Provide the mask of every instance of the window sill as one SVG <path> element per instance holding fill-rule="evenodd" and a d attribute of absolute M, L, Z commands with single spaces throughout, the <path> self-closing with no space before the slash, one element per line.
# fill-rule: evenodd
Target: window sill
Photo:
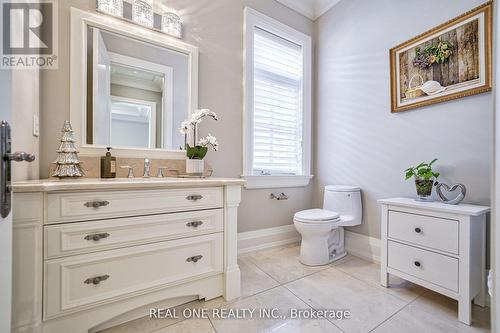
<path fill-rule="evenodd" d="M 313 175 L 285 175 L 281 176 L 271 175 L 265 175 L 253 176 L 255 175 L 248 176 L 244 175 L 240 177 L 246 181 L 245 188 L 248 189 L 255 189 L 278 188 L 300 187 L 304 187 L 308 185 Z"/>

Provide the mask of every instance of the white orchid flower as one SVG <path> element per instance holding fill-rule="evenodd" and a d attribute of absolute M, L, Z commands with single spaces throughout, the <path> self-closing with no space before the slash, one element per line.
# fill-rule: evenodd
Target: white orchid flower
<path fill-rule="evenodd" d="M 181 123 L 181 128 L 180 126 L 179 130 L 181 134 L 186 135 L 189 131 L 192 126 L 190 121 L 188 120 L 186 120 Z"/>
<path fill-rule="evenodd" d="M 207 134 L 209 135 L 203 138 L 202 138 L 198 141 L 198 145 L 204 147 L 206 147 L 211 146 L 216 152 L 218 149 L 218 145 L 217 138 L 214 136 L 210 134 Z"/>
<path fill-rule="evenodd" d="M 218 119 L 216 113 L 212 111 L 209 109 L 200 109 L 198 110 L 192 114 L 191 121 L 191 123 L 196 124 L 200 123 L 204 117 L 211 117 L 215 120 L 217 120 Z"/>
<path fill-rule="evenodd" d="M 214 120 L 218 120 L 217 114 L 209 109 L 199 109 L 192 113 L 191 117 L 181 123 L 181 127 L 179 129 L 180 133 L 184 135 L 185 140 L 184 147 L 187 147 L 187 140 L 189 135 L 192 134 L 193 138 L 192 139 L 193 145 L 210 146 L 216 151 L 218 147 L 218 143 L 216 138 L 211 135 L 201 139 L 196 143 L 197 127 L 200 122 L 206 117 L 210 117 L 214 119 Z"/>

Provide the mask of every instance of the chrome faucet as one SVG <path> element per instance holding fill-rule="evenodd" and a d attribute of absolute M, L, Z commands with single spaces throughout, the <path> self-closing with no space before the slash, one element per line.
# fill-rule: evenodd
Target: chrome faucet
<path fill-rule="evenodd" d="M 144 170 L 143 177 L 145 178 L 149 178 L 151 175 L 151 161 L 147 158 L 145 158 L 144 161 Z"/>

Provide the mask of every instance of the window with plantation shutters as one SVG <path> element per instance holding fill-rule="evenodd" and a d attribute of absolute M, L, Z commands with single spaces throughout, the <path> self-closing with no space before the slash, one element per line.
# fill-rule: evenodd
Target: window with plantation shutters
<path fill-rule="evenodd" d="M 254 174 L 302 174 L 302 102 L 303 66 L 302 47 L 292 42 L 256 27 L 254 31 L 254 49 L 253 122 L 253 164 L 252 168 Z"/>
<path fill-rule="evenodd" d="M 247 187 L 254 188 L 306 186 L 310 180 L 311 92 L 311 41 L 310 37 L 252 9 L 245 8 L 245 83 L 244 152 L 244 177 L 247 181 Z"/>

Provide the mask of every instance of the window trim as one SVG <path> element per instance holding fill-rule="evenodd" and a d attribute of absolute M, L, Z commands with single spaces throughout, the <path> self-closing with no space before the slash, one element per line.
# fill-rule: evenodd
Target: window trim
<path fill-rule="evenodd" d="M 244 90 L 243 125 L 243 177 L 246 181 L 246 188 L 304 187 L 308 185 L 311 178 L 311 127 L 312 91 L 312 44 L 311 37 L 288 26 L 249 7 L 245 7 L 244 14 L 244 69 L 243 78 Z M 253 151 L 253 83 L 254 79 L 253 54 L 254 35 L 253 31 L 255 27 L 262 29 L 302 46 L 303 50 L 303 116 L 302 125 L 303 129 L 302 136 L 302 173 L 298 175 L 277 174 L 273 175 L 254 175 L 252 171 Z"/>

